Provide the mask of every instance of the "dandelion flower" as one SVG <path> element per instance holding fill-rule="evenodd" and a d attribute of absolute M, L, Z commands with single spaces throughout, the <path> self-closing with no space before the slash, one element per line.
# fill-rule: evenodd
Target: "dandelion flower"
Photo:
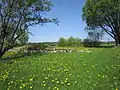
<path fill-rule="evenodd" d="M 45 81 L 42 82 L 45 83 Z"/>
<path fill-rule="evenodd" d="M 44 88 L 46 85 L 47 84 L 43 84 Z"/>
<path fill-rule="evenodd" d="M 64 84 L 64 82 L 61 82 L 61 84 Z"/>
<path fill-rule="evenodd" d="M 59 90 L 59 88 L 55 89 L 58 90 Z"/>
<path fill-rule="evenodd" d="M 58 84 L 59 84 L 59 81 L 55 82 Z"/>
<path fill-rule="evenodd" d="M 52 80 L 53 83 L 55 80 Z"/>
<path fill-rule="evenodd" d="M 51 89 L 51 87 L 48 87 L 48 89 Z"/>
<path fill-rule="evenodd" d="M 29 81 L 33 81 L 33 78 L 32 78 L 30 79 L 29 80 Z"/>
<path fill-rule="evenodd" d="M 72 84 L 68 83 L 66 84 L 69 86 Z"/>
<path fill-rule="evenodd" d="M 22 86 L 20 86 L 20 89 L 22 89 Z"/>
<path fill-rule="evenodd" d="M 34 87 L 30 86 L 31 89 Z"/>

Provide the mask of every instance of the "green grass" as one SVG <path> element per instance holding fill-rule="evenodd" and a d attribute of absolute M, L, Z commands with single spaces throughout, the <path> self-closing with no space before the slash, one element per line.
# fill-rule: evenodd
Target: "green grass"
<path fill-rule="evenodd" d="M 119 48 L 111 48 L 107 49 L 99 48 L 82 48 L 78 50 L 82 50 L 81 49 L 90 51 L 92 52 L 82 52 L 62 53 L 57 53 L 41 54 L 37 54 L 17 59 L 10 61 L 5 62 L 7 63 L 0 63 L 0 90 L 50 90 L 99 90 L 119 90 L 120 88 L 120 80 L 119 82 L 120 76 L 120 52 Z"/>

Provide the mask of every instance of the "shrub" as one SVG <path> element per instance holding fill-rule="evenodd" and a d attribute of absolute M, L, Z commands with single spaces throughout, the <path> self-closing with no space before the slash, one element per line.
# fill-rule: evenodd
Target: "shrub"
<path fill-rule="evenodd" d="M 96 47 L 100 46 L 101 42 L 100 44 L 100 41 L 94 41 L 90 39 L 86 38 L 88 39 L 84 39 L 83 44 L 83 46 L 88 47 Z"/>
<path fill-rule="evenodd" d="M 35 51 L 44 50 L 47 46 L 42 43 L 34 43 L 30 45 L 27 47 L 27 48 L 28 51 L 37 50 Z"/>
<path fill-rule="evenodd" d="M 58 42 L 58 46 L 62 46 L 62 47 L 66 46 L 71 47 L 75 47 L 82 46 L 82 42 L 81 44 L 82 40 L 78 38 L 75 38 L 71 36 L 72 37 L 70 37 L 67 39 L 66 39 L 62 37 L 60 38 Z"/>

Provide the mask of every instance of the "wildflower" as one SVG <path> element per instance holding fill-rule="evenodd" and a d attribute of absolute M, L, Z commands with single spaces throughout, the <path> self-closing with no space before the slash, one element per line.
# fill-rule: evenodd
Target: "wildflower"
<path fill-rule="evenodd" d="M 67 82 L 67 80 L 64 81 Z"/>
<path fill-rule="evenodd" d="M 68 80 L 68 78 L 65 79 Z"/>
<path fill-rule="evenodd" d="M 23 85 L 24 88 L 25 86 L 25 84 L 21 84 Z"/>
<path fill-rule="evenodd" d="M 47 84 L 43 84 L 44 88 L 46 85 Z"/>
<path fill-rule="evenodd" d="M 99 77 L 100 77 L 100 74 L 96 75 Z"/>
<path fill-rule="evenodd" d="M 56 89 L 58 87 L 55 86 L 54 88 Z"/>
<path fill-rule="evenodd" d="M 66 84 L 69 86 L 72 84 L 68 83 Z"/>
<path fill-rule="evenodd" d="M 52 80 L 53 83 L 55 80 Z"/>
<path fill-rule="evenodd" d="M 59 81 L 55 82 L 58 84 L 59 84 Z"/>
<path fill-rule="evenodd" d="M 88 73 L 91 71 L 87 70 Z"/>
<path fill-rule="evenodd" d="M 64 82 L 61 82 L 61 84 L 64 84 Z"/>
<path fill-rule="evenodd" d="M 47 69 L 50 71 L 50 68 Z"/>
<path fill-rule="evenodd" d="M 34 87 L 30 86 L 31 89 Z"/>
<path fill-rule="evenodd" d="M 45 81 L 42 82 L 45 83 Z"/>
<path fill-rule="evenodd" d="M 115 89 L 118 90 L 118 88 Z"/>
<path fill-rule="evenodd" d="M 33 78 L 32 78 L 30 79 L 29 80 L 29 81 L 33 81 Z"/>
<path fill-rule="evenodd" d="M 77 81 L 74 82 L 77 83 Z"/>
<path fill-rule="evenodd" d="M 55 89 L 58 90 L 59 90 L 59 88 Z"/>
<path fill-rule="evenodd" d="M 104 78 L 106 76 L 103 75 L 102 77 Z"/>
<path fill-rule="evenodd" d="M 22 86 L 20 86 L 20 89 L 22 89 Z"/>
<path fill-rule="evenodd" d="M 48 87 L 48 89 L 51 89 L 51 87 Z"/>
<path fill-rule="evenodd" d="M 92 65 L 92 69 L 93 68 L 96 66 Z"/>

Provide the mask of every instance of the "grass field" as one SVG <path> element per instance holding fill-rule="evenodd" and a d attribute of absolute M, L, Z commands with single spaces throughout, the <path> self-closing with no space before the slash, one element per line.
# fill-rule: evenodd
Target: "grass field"
<path fill-rule="evenodd" d="M 83 51 L 82 52 L 62 53 L 56 53 L 36 54 L 16 59 L 10 60 L 12 61 L 1 62 L 0 65 L 0 90 L 120 90 L 120 48 L 119 47 L 115 48 L 78 48 L 80 49 Z"/>

